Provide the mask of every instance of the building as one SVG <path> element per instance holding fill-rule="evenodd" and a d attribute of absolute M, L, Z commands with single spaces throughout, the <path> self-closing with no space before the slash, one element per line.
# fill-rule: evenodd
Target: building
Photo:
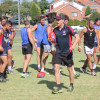
<path fill-rule="evenodd" d="M 89 5 L 91 7 L 92 11 L 92 12 L 96 12 L 94 11 L 100 12 L 100 0 L 75 0 L 71 2 L 69 1 L 71 0 L 54 0 L 54 1 L 51 5 L 50 3 L 49 9 L 49 13 L 57 12 L 56 13 L 57 15 L 61 13 L 67 14 L 69 17 L 69 18 L 74 19 L 82 20 L 85 16 L 86 7 Z"/>

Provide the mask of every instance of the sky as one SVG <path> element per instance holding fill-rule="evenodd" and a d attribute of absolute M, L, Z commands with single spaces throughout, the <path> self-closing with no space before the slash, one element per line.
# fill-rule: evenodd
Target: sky
<path fill-rule="evenodd" d="M 54 1 L 52 0 L 46 0 L 49 2 Z M 27 0 L 30 1 L 34 1 L 32 0 Z M 14 0 L 12 1 L 16 1 L 18 0 Z M 21 1 L 23 0 L 19 0 Z"/>

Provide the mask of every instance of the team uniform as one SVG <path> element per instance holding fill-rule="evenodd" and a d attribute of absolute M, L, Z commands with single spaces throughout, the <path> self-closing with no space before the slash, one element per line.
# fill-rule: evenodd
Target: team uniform
<path fill-rule="evenodd" d="M 95 28 L 93 31 L 89 31 L 88 27 L 87 30 L 87 31 L 84 35 L 84 49 L 86 54 L 92 54 L 93 56 L 94 50 L 94 40 L 96 35 L 95 30 Z"/>
<path fill-rule="evenodd" d="M 48 41 L 48 37 L 46 29 L 44 31 L 43 40 L 42 44 L 43 43 L 44 52 L 51 52 L 52 50 L 52 42 L 50 42 Z M 48 24 L 47 27 L 49 26 Z"/>
<path fill-rule="evenodd" d="M 97 47 L 97 39 L 95 35 L 94 47 Z M 100 24 L 98 27 L 95 25 L 94 24 L 94 29 L 99 30 L 100 28 Z"/>
<path fill-rule="evenodd" d="M 43 28 L 40 23 L 36 24 L 38 25 L 38 27 L 35 31 L 35 37 L 38 41 L 39 42 L 35 42 L 36 47 L 40 47 L 43 48 L 43 44 L 42 41 L 43 43 L 44 30 L 46 30 L 47 25 L 44 24 Z"/>
<path fill-rule="evenodd" d="M 29 40 L 27 30 L 29 27 L 25 27 L 21 29 L 21 33 L 22 43 L 22 54 L 24 55 L 28 54 L 32 54 L 33 47 Z"/>
<path fill-rule="evenodd" d="M 9 34 L 8 30 L 6 33 L 3 28 L 0 29 L 3 29 L 3 33 L 0 37 L 0 44 L 3 48 L 5 50 L 2 52 L 0 52 L 0 56 L 7 56 L 8 54 L 8 49 L 7 45 Z"/>
<path fill-rule="evenodd" d="M 72 35 L 73 37 L 76 33 L 77 32 L 73 32 L 73 29 L 67 25 L 63 25 L 65 26 L 61 29 L 63 30 L 59 30 L 59 28 L 58 27 L 54 29 L 54 32 L 56 36 L 56 52 L 54 60 L 54 64 L 62 64 L 63 61 L 65 65 L 69 67 L 70 67 L 74 64 L 73 61 L 72 50 L 71 52 L 70 48 L 72 44 Z"/>

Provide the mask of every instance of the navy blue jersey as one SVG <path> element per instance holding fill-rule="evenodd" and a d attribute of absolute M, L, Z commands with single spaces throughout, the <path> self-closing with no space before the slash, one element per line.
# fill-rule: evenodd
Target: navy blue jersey
<path fill-rule="evenodd" d="M 72 36 L 73 36 L 77 33 L 75 32 L 74 32 L 72 28 L 70 26 L 66 25 L 63 25 L 65 26 L 61 29 L 63 30 L 59 30 L 59 27 L 55 28 L 54 31 L 54 32 L 56 36 L 56 52 L 59 53 L 68 53 L 72 52 L 70 49 L 70 48 L 72 44 Z"/>
<path fill-rule="evenodd" d="M 8 30 L 6 33 L 2 27 L 3 31 L 3 35 L 0 36 L 0 41 L 2 48 L 3 46 L 4 51 L 6 51 L 7 53 L 8 47 L 7 49 L 7 45 L 9 34 Z"/>

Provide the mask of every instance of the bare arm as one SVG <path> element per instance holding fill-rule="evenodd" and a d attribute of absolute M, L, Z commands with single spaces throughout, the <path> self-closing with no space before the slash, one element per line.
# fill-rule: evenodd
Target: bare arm
<path fill-rule="evenodd" d="M 51 27 L 49 26 L 48 25 L 47 30 L 46 28 L 48 38 L 49 38 L 49 34 L 51 31 Z"/>
<path fill-rule="evenodd" d="M 75 39 L 75 40 L 73 44 L 70 48 L 70 50 L 74 50 L 75 47 L 79 40 L 79 35 L 77 34 L 74 35 Z"/>
<path fill-rule="evenodd" d="M 35 50 L 36 50 L 35 44 L 34 44 L 32 36 L 32 32 L 31 28 L 28 28 L 27 31 L 29 39 L 32 45 L 34 46 Z"/>
<path fill-rule="evenodd" d="M 32 32 L 34 32 L 38 27 L 37 23 L 36 26 L 35 24 L 32 28 Z M 38 42 L 37 38 L 36 40 L 33 34 L 32 37 L 36 43 L 37 42 Z"/>
<path fill-rule="evenodd" d="M 98 47 L 99 45 L 99 31 L 95 30 L 96 34 L 97 42 Z"/>

